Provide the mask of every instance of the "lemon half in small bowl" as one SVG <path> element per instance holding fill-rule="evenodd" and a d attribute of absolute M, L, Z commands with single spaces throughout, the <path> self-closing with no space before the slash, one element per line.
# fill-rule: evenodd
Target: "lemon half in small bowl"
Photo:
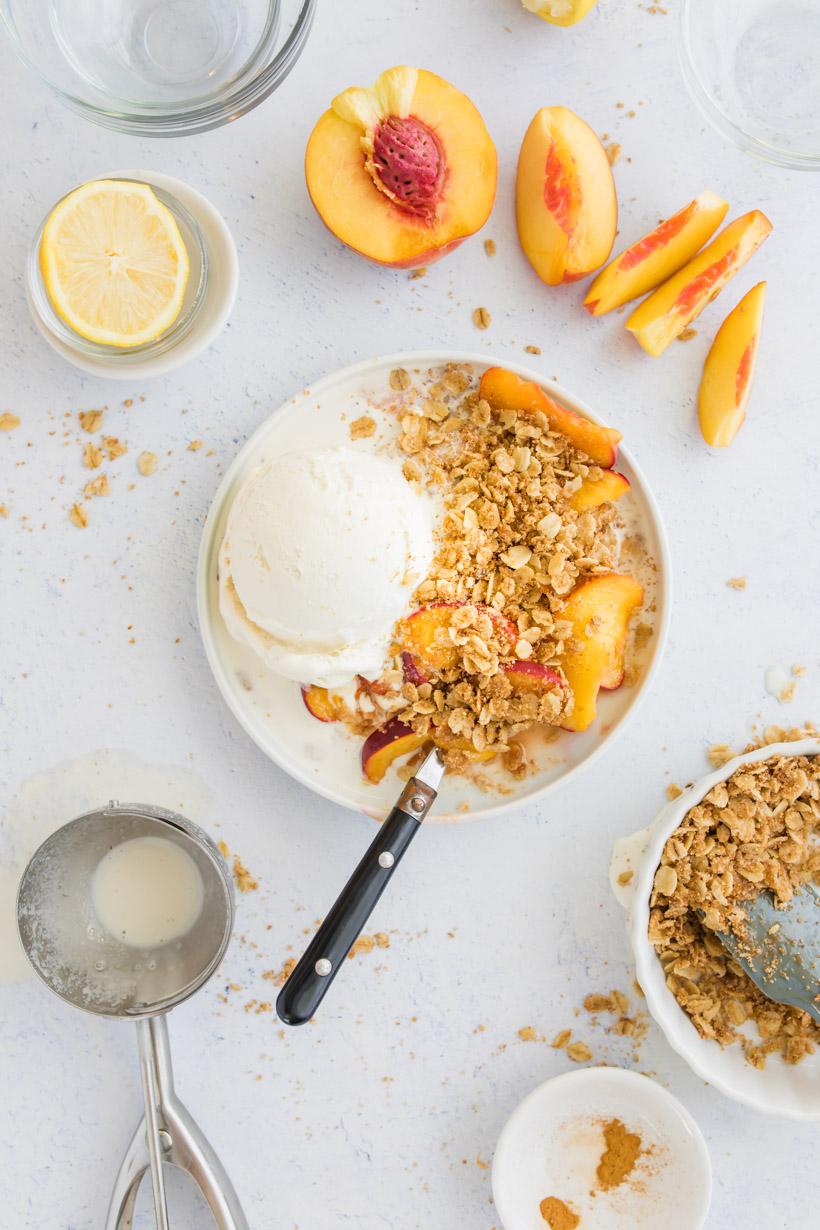
<path fill-rule="evenodd" d="M 38 313 L 51 331 L 72 348 L 91 355 L 121 356 L 159 354 L 170 348 L 189 332 L 203 296 L 207 278 L 207 254 L 197 221 L 174 197 L 147 183 L 129 179 L 112 178 L 89 181 L 64 196 L 49 213 L 35 241 L 33 253 L 37 261 L 33 285 Z"/>

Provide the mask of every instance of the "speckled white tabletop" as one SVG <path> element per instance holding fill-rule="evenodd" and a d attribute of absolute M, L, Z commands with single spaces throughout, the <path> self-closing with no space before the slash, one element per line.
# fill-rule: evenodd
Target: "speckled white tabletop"
<path fill-rule="evenodd" d="M 0 437 L 2 651 L 0 858 L 7 867 L 28 852 L 32 836 L 111 796 L 177 805 L 239 852 L 260 886 L 240 899 L 237 934 L 219 977 L 170 1021 L 179 1090 L 218 1148 L 259 1230 L 492 1229 L 488 1165 L 501 1124 L 531 1086 L 571 1066 L 563 1053 L 516 1037 L 523 1025 L 547 1036 L 572 1026 L 600 1059 L 646 1069 L 681 1099 L 703 1126 L 716 1171 L 711 1227 L 804 1224 L 815 1180 L 817 1129 L 753 1115 L 702 1085 L 652 1029 L 635 1062 L 628 1047 L 575 1015 L 585 993 L 631 984 L 622 917 L 607 888 L 611 842 L 650 821 L 668 785 L 701 775 L 711 742 L 746 743 L 754 719 L 788 725 L 820 715 L 816 337 L 807 289 L 817 275 L 816 180 L 757 164 L 722 143 L 690 106 L 676 63 L 676 18 L 630 0 L 605 0 L 584 24 L 566 32 L 538 22 L 512 0 L 358 3 L 322 6 L 305 56 L 276 96 L 235 125 L 191 140 L 152 142 L 113 135 L 69 114 L 16 62 L 7 39 L 0 40 L 4 87 L 0 408 L 20 415 L 21 427 Z M 206 666 L 195 622 L 193 575 L 200 528 L 219 476 L 247 436 L 291 392 L 332 369 L 381 352 L 451 344 L 520 360 L 527 342 L 543 348 L 533 360 L 622 429 L 654 488 L 670 534 L 676 586 L 671 641 L 655 688 L 621 741 L 571 786 L 507 819 L 425 831 L 372 920 L 391 945 L 350 962 L 314 1024 L 284 1035 L 266 1004 L 276 991 L 261 975 L 296 952 L 370 838 L 370 822 L 313 797 L 263 758 L 224 708 Z M 33 230 L 52 202 L 76 182 L 125 164 L 177 174 L 211 197 L 235 233 L 242 270 L 238 300 L 228 329 L 191 367 L 132 388 L 81 376 L 48 349 L 27 316 L 21 275 Z M 634 237 L 706 186 L 728 196 L 735 212 L 762 207 L 776 228 L 767 245 L 698 325 L 698 337 L 652 361 L 612 317 L 596 322 L 580 310 L 582 287 L 547 290 L 532 273 L 516 243 L 511 195 L 518 143 L 537 106 L 566 103 L 624 149 L 615 170 L 624 236 Z M 367 264 L 328 235 L 306 198 L 301 161 L 310 125 L 336 91 L 399 61 L 432 67 L 470 93 L 482 111 L 501 157 L 498 202 L 485 232 L 499 247 L 491 260 L 476 238 L 418 280 Z M 132 1030 L 70 1011 L 32 979 L 0 985 L 0 1223 L 12 1230 L 91 1230 L 101 1224 L 114 1171 L 141 1109 Z M 728 454 L 711 455 L 698 436 L 692 407 L 702 359 L 723 312 L 761 276 L 769 279 L 767 318 L 749 421 Z M 99 406 L 129 452 L 107 466 L 112 494 L 90 502 L 89 528 L 79 531 L 66 518 L 86 479 L 75 411 Z M 765 668 L 807 665 L 790 706 L 766 694 Z M 187 1230 L 206 1224 L 189 1194 L 173 1184 L 174 1227 Z M 162 464 L 149 480 L 135 472 L 138 452 L 156 450 Z M 470 315 L 481 304 L 493 314 L 490 330 L 478 335 Z M 745 592 L 726 587 L 733 576 L 748 577 Z M 153 1224 L 144 1200 L 137 1225 Z"/>

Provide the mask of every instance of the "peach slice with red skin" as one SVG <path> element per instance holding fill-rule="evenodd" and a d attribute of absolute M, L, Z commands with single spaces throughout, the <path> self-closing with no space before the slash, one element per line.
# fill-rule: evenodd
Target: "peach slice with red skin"
<path fill-rule="evenodd" d="M 698 400 L 699 423 L 704 440 L 713 447 L 728 447 L 745 420 L 752 383 L 763 318 L 766 283 L 762 281 L 746 294 L 726 318 L 717 333 L 705 362 Z"/>
<path fill-rule="evenodd" d="M 361 752 L 361 761 L 364 774 L 373 783 L 380 782 L 389 768 L 396 759 L 409 755 L 418 750 L 431 740 L 429 735 L 420 735 L 397 718 L 393 718 L 382 727 L 370 734 L 364 742 Z"/>
<path fill-rule="evenodd" d="M 527 380 L 504 368 L 490 367 L 483 373 L 480 384 L 480 395 L 494 408 L 514 409 L 521 413 L 543 412 L 548 422 L 550 429 L 563 435 L 576 447 L 603 468 L 611 468 L 615 462 L 621 433 L 614 429 L 601 426 L 556 402 L 536 382 Z"/>
<path fill-rule="evenodd" d="M 771 231 L 773 225 L 762 212 L 755 210 L 735 219 L 692 260 L 644 300 L 630 315 L 626 326 L 646 351 L 654 356 L 660 355 L 666 348 L 724 288 L 729 281 L 753 254 Z"/>
<path fill-rule="evenodd" d="M 336 97 L 312 130 L 306 150 L 305 169 L 309 195 L 322 220 L 341 241 L 375 262 L 398 267 L 426 266 L 446 254 L 485 223 L 494 203 L 497 173 L 496 150 L 481 117 L 471 100 L 442 78 L 424 70 L 401 66 L 383 71 L 372 88 L 352 87 Z"/>
<path fill-rule="evenodd" d="M 566 730 L 583 732 L 595 720 L 597 695 L 600 688 L 616 689 L 623 681 L 626 640 L 630 618 L 643 602 L 643 588 L 635 579 L 627 575 L 607 573 L 594 576 L 580 584 L 570 595 L 560 617 L 572 623 L 572 633 L 566 642 L 561 664 L 574 698 L 574 712 L 561 723 Z"/>
<path fill-rule="evenodd" d="M 570 507 L 578 513 L 596 508 L 607 502 L 613 502 L 619 499 L 629 490 L 631 485 L 628 479 L 619 472 L 611 469 L 604 471 L 600 478 L 596 479 L 588 478 L 584 479 L 580 487 L 574 492 L 569 501 Z"/>
<path fill-rule="evenodd" d="M 419 608 L 402 622 L 399 634 L 404 651 L 413 658 L 415 667 L 423 672 L 428 666 L 433 672 L 451 669 L 458 663 L 458 652 L 450 639 L 448 632 L 453 611 L 469 604 L 453 602 L 440 602 Z M 476 603 L 477 608 L 489 616 L 500 639 L 507 644 L 511 653 L 517 639 L 517 628 L 512 622 L 491 607 Z"/>
<path fill-rule="evenodd" d="M 712 236 L 722 222 L 728 209 L 728 203 L 710 191 L 705 191 L 645 236 L 629 247 L 605 267 L 596 277 L 587 292 L 583 305 L 591 315 L 600 316 L 652 290 L 684 266 Z"/>
<path fill-rule="evenodd" d="M 302 695 L 305 705 L 312 716 L 323 722 L 333 722 L 339 720 L 340 701 L 327 688 L 316 685 L 306 685 L 301 688 Z"/>
<path fill-rule="evenodd" d="M 566 685 L 560 674 L 552 668 L 531 660 L 517 659 L 510 663 L 504 664 L 502 668 L 507 675 L 515 691 L 519 693 L 541 693 L 554 691 L 558 688 L 564 690 Z"/>
<path fill-rule="evenodd" d="M 564 27 L 572 26 L 582 20 L 596 4 L 598 0 L 522 0 L 523 6 L 548 23 Z"/>
<path fill-rule="evenodd" d="M 429 681 L 429 677 L 413 654 L 409 652 L 401 652 L 403 680 L 417 686 Z"/>
<path fill-rule="evenodd" d="M 545 283 L 552 286 L 581 279 L 606 262 L 615 239 L 617 220 L 617 201 L 611 167 L 600 140 L 587 123 L 569 109 L 560 106 L 540 108 L 528 127 L 519 154 L 516 185 L 516 218 L 520 243 L 534 270 Z"/>

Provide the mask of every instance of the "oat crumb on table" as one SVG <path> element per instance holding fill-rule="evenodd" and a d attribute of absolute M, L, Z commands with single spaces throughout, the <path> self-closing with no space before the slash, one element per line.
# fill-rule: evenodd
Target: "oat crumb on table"
<path fill-rule="evenodd" d="M 363 415 L 352 421 L 349 426 L 349 432 L 351 440 L 355 440 L 367 438 L 374 436 L 377 429 L 377 425 L 374 419 L 368 415 Z"/>
<path fill-rule="evenodd" d="M 0 431 L 5 432 L 9 432 L 19 427 L 21 423 L 20 417 L 12 412 L 7 411 L 0 414 Z"/>
<path fill-rule="evenodd" d="M 78 416 L 82 430 L 90 434 L 98 430 L 101 425 L 104 413 L 102 409 L 93 409 L 86 411 L 79 411 Z"/>
<path fill-rule="evenodd" d="M 97 469 L 102 464 L 103 456 L 101 449 L 95 444 L 89 441 L 83 447 L 83 463 L 86 468 L 91 469 Z"/>
<path fill-rule="evenodd" d="M 271 969 L 263 972 L 262 978 L 271 982 L 278 988 L 282 987 L 292 972 L 296 965 L 296 959 L 291 957 L 286 959 L 279 971 Z"/>
<path fill-rule="evenodd" d="M 673 801 L 682 795 L 683 791 L 676 783 L 669 783 L 666 788 L 666 797 L 669 801 Z"/>
<path fill-rule="evenodd" d="M 490 326 L 492 318 L 489 310 L 485 307 L 477 307 L 472 314 L 472 320 L 475 327 L 485 331 Z"/>
<path fill-rule="evenodd" d="M 519 1028 L 518 1033 L 519 1039 L 525 1042 L 537 1041 L 537 1034 L 533 1026 L 529 1026 Z"/>
<path fill-rule="evenodd" d="M 550 1045 L 554 1049 L 564 1049 L 570 1041 L 572 1034 L 571 1029 L 565 1029 L 558 1032 L 554 1037 Z"/>
<path fill-rule="evenodd" d="M 348 959 L 352 959 L 361 954 L 372 952 L 375 948 L 386 949 L 390 947 L 390 940 L 388 935 L 383 932 L 378 932 L 371 935 L 363 934 L 356 939 L 348 954 Z"/>
<path fill-rule="evenodd" d="M 107 475 L 103 473 L 88 482 L 84 488 L 84 495 L 88 498 L 102 496 L 106 495 L 110 493 L 110 487 Z"/>
<path fill-rule="evenodd" d="M 81 503 L 76 503 L 71 506 L 69 513 L 69 520 L 78 528 L 86 528 L 88 524 L 88 515 L 85 506 Z"/>
<path fill-rule="evenodd" d="M 487 256 L 495 256 L 497 249 L 496 242 L 491 238 L 489 238 L 484 241 L 484 250 Z"/>
<path fill-rule="evenodd" d="M 593 1057 L 592 1052 L 588 1045 L 581 1041 L 568 1044 L 566 1050 L 567 1055 L 573 1062 L 580 1063 L 584 1063 L 590 1061 Z"/>
<path fill-rule="evenodd" d="M 105 436 L 102 441 L 102 445 L 107 455 L 109 460 L 114 460 L 127 453 L 127 446 L 117 436 Z"/>
<path fill-rule="evenodd" d="M 542 352 L 540 347 L 534 344 L 527 344 L 524 348 L 526 353 L 536 355 L 540 355 Z"/>
<path fill-rule="evenodd" d="M 4 503 L 0 503 L 0 518 L 8 519 L 9 515 L 9 511 L 8 506 Z"/>
<path fill-rule="evenodd" d="M 137 467 L 140 474 L 146 477 L 155 473 L 158 465 L 158 458 L 156 454 L 148 451 L 144 451 L 139 456 L 137 460 Z"/>
<path fill-rule="evenodd" d="M 191 452 L 196 452 L 202 449 L 203 445 L 203 441 L 200 439 L 192 439 L 187 446 L 187 450 Z"/>
<path fill-rule="evenodd" d="M 615 165 L 621 157 L 622 148 L 619 142 L 610 142 L 604 146 L 605 152 L 610 165 Z"/>
<path fill-rule="evenodd" d="M 542 1218 L 549 1226 L 551 1230 L 575 1230 L 580 1224 L 580 1217 L 568 1203 L 555 1196 L 548 1196 L 541 1201 L 539 1206 Z"/>
<path fill-rule="evenodd" d="M 238 890 L 243 893 L 254 891 L 258 888 L 259 882 L 249 871 L 240 858 L 238 854 L 234 854 L 232 868 L 235 883 Z"/>

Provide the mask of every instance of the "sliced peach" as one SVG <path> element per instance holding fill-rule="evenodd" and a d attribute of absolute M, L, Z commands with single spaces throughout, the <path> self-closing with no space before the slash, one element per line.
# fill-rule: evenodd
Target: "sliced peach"
<path fill-rule="evenodd" d="M 728 447 L 745 420 L 747 406 L 750 395 L 763 317 L 766 283 L 762 281 L 746 294 L 726 318 L 717 333 L 704 365 L 698 400 L 699 421 L 704 440 L 713 447 Z"/>
<path fill-rule="evenodd" d="M 587 123 L 566 107 L 544 107 L 536 113 L 525 135 L 519 156 L 516 185 L 516 215 L 519 241 L 537 275 L 550 286 L 574 281 L 594 271 L 607 259 L 614 241 L 617 222 L 617 201 L 610 163 L 599 139 Z"/>
<path fill-rule="evenodd" d="M 587 729 L 595 719 L 597 695 L 601 686 L 608 689 L 618 687 L 623 678 L 626 639 L 630 617 L 643 601 L 643 589 L 635 579 L 626 575 L 608 573 L 595 576 L 583 582 L 571 593 L 560 617 L 572 623 L 572 633 L 566 644 L 561 664 L 575 700 L 573 712 L 562 724 L 566 730 L 579 731 Z"/>
<path fill-rule="evenodd" d="M 705 306 L 715 298 L 766 238 L 773 227 L 769 220 L 761 211 L 751 211 L 730 223 L 704 250 L 656 290 L 633 311 L 626 325 L 647 352 L 657 357 L 698 316 Z"/>
<path fill-rule="evenodd" d="M 314 128 L 307 145 L 305 166 L 308 190 L 317 211 L 332 233 L 353 249 L 379 263 L 402 267 L 432 263 L 484 225 L 494 202 L 497 173 L 496 150 L 478 111 L 468 98 L 442 78 L 424 70 L 402 66 L 383 71 L 372 88 L 352 87 L 336 97 Z"/>
<path fill-rule="evenodd" d="M 466 604 L 453 602 L 441 602 L 419 608 L 404 620 L 398 632 L 406 652 L 415 659 L 416 665 L 436 671 L 452 669 L 458 662 L 458 653 L 449 635 L 452 612 Z M 493 608 L 477 604 L 492 620 L 496 634 L 511 653 L 517 639 L 517 627 Z"/>
<path fill-rule="evenodd" d="M 516 692 L 533 692 L 538 693 L 551 692 L 557 689 L 564 689 L 566 685 L 560 674 L 552 668 L 531 660 L 518 659 L 510 663 L 506 664 L 502 668 L 509 678 Z"/>
<path fill-rule="evenodd" d="M 522 0 L 523 6 L 549 23 L 565 27 L 573 25 L 582 20 L 595 5 L 598 0 Z"/>
<path fill-rule="evenodd" d="M 723 220 L 728 209 L 728 203 L 710 191 L 706 191 L 628 248 L 600 272 L 589 287 L 583 304 L 591 315 L 600 316 L 648 292 L 670 277 L 691 259 L 715 232 Z"/>
<path fill-rule="evenodd" d="M 457 751 L 462 753 L 470 763 L 485 763 L 495 758 L 496 750 L 485 748 L 479 751 L 463 736 L 454 734 L 445 726 L 440 726 L 434 731 L 433 742 L 444 751 Z"/>
<path fill-rule="evenodd" d="M 610 468 L 615 462 L 621 433 L 614 429 L 601 426 L 556 402 L 535 382 L 522 379 L 516 374 L 500 367 L 490 367 L 483 373 L 480 384 L 480 396 L 485 399 L 495 408 L 514 409 L 521 413 L 543 413 L 549 424 L 550 429 L 567 437 L 573 445 L 603 468 Z"/>
<path fill-rule="evenodd" d="M 396 759 L 413 753 L 430 741 L 429 735 L 419 735 L 397 718 L 393 718 L 382 727 L 369 735 L 362 746 L 361 761 L 364 774 L 371 781 L 375 783 L 380 782 L 391 765 Z"/>
<path fill-rule="evenodd" d="M 419 662 L 412 653 L 406 652 L 402 652 L 401 656 L 402 660 L 402 669 L 404 681 L 414 684 L 416 686 L 429 681 L 428 676 Z"/>
<path fill-rule="evenodd" d="M 333 695 L 327 688 L 316 685 L 308 685 L 301 688 L 304 703 L 312 716 L 323 722 L 333 722 L 339 720 L 341 703 L 339 698 Z"/>
<path fill-rule="evenodd" d="M 598 507 L 607 502 L 615 502 L 630 489 L 630 482 L 622 473 L 612 470 L 605 470 L 599 479 L 586 478 L 570 499 L 570 507 L 579 512 L 590 510 Z"/>

